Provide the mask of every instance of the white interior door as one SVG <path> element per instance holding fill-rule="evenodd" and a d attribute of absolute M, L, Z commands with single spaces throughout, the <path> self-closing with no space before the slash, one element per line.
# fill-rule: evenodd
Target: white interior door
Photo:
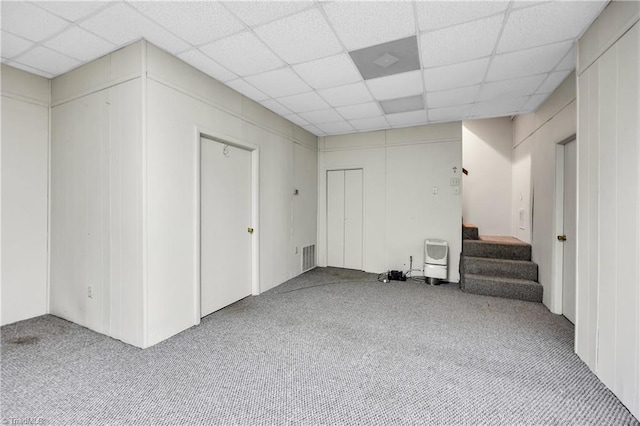
<path fill-rule="evenodd" d="M 362 270 L 363 262 L 363 170 L 358 168 L 353 170 L 336 170 L 327 172 L 327 265 L 331 266 Z"/>
<path fill-rule="evenodd" d="M 573 323 L 575 323 L 576 301 L 576 188 L 577 166 L 576 141 L 574 140 L 564 145 L 564 192 L 563 215 L 563 234 L 567 237 L 563 244 L 563 315 Z"/>
<path fill-rule="evenodd" d="M 363 248 L 362 244 L 363 238 L 363 169 L 345 170 L 345 191 L 344 244 L 345 248 L 344 253 L 344 268 L 362 270 L 363 262 Z"/>
<path fill-rule="evenodd" d="M 201 316 L 205 316 L 251 294 L 252 274 L 252 254 L 251 243 L 252 235 L 248 230 L 251 226 L 252 199 L 251 186 L 252 182 L 251 151 L 231 146 L 201 137 L 201 304 Z"/>

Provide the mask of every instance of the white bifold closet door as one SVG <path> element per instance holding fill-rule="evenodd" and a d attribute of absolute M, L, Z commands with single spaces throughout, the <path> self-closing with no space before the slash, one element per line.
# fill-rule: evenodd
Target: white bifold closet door
<path fill-rule="evenodd" d="M 252 183 L 251 151 L 227 145 L 210 139 L 201 138 L 201 306 L 201 316 L 203 317 L 251 294 L 252 266 L 252 235 L 248 232 L 251 227 L 252 197 L 251 187 Z"/>
<path fill-rule="evenodd" d="M 335 170 L 327 172 L 327 262 L 328 266 L 338 267 L 361 270 L 363 269 L 363 169 L 351 169 L 349 170 Z"/>

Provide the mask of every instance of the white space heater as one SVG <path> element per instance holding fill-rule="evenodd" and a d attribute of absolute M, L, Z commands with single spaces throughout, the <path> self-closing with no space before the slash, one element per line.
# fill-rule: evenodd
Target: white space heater
<path fill-rule="evenodd" d="M 438 285 L 441 279 L 446 279 L 447 275 L 448 244 L 445 240 L 431 239 L 425 239 L 424 256 L 424 275 L 428 283 L 432 285 Z"/>

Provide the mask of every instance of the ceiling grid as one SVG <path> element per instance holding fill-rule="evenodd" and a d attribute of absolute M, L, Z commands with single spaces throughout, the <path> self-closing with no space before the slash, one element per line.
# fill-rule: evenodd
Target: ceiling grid
<path fill-rule="evenodd" d="M 515 115 L 534 111 L 575 67 L 576 41 L 606 5 L 608 1 L 452 1 L 339 2 L 309 1 L 150 2 L 117 0 L 113 1 L 6 1 L 2 2 L 2 62 L 51 79 L 112 51 L 143 38 L 318 136 L 402 127 L 441 122 Z M 354 51 L 360 51 L 365 63 L 358 63 Z M 401 43 L 404 39 L 415 47 L 416 53 Z"/>

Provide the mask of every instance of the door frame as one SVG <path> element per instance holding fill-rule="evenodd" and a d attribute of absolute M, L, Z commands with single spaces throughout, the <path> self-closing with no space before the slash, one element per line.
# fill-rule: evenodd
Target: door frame
<path fill-rule="evenodd" d="M 576 133 L 556 143 L 555 148 L 555 180 L 554 219 L 553 227 L 554 231 L 554 242 L 552 254 L 552 300 L 551 312 L 558 314 L 563 314 L 563 290 L 564 256 L 563 243 L 557 240 L 556 236 L 563 234 L 564 228 L 564 171 L 565 173 L 564 161 L 565 145 L 575 140 L 577 144 Z M 577 282 L 576 284 L 576 294 L 577 292 Z"/>
<path fill-rule="evenodd" d="M 324 266 L 328 266 L 328 233 L 329 235 L 328 224 L 328 173 L 332 171 L 362 170 L 362 240 L 362 270 L 365 271 L 365 263 L 367 246 L 366 243 L 365 222 L 366 212 L 366 167 L 364 166 L 354 165 L 356 166 L 340 167 L 334 167 L 324 168 L 324 182 L 325 186 L 324 203 L 324 239 Z"/>
<path fill-rule="evenodd" d="M 194 266 L 195 270 L 194 289 L 194 323 L 199 325 L 201 318 L 201 213 L 201 138 L 207 139 L 250 151 L 251 155 L 251 197 L 252 201 L 251 214 L 251 225 L 254 229 L 252 236 L 251 255 L 252 253 L 251 295 L 260 295 L 259 264 L 260 235 L 259 218 L 259 147 L 232 136 L 200 126 L 195 126 L 194 132 L 195 154 L 195 165 L 194 184 L 196 192 L 195 203 L 195 221 L 194 232 L 195 236 L 194 247 L 195 257 Z"/>

